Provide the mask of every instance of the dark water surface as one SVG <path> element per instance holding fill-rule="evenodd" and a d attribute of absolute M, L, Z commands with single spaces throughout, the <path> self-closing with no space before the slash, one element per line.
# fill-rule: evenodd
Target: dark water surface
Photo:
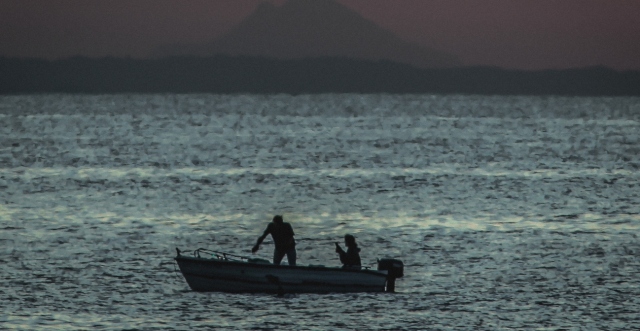
<path fill-rule="evenodd" d="M 640 100 L 636 98 L 583 98 L 359 95 L 288 96 L 142 95 L 90 96 L 46 95 L 0 97 L 0 302 L 0 329 L 37 330 L 189 330 L 212 329 L 274 330 L 635 330 L 640 323 L 640 172 Z M 338 265 L 332 244 L 348 232 L 357 236 L 364 264 L 373 266 L 379 257 L 397 257 L 405 262 L 405 277 L 398 281 L 396 294 L 252 295 L 191 292 L 174 265 L 175 246 L 187 251 L 202 247 L 245 255 L 275 213 L 282 213 L 296 231 L 299 264 Z M 272 247 L 268 239 L 256 257 L 271 258 Z"/>

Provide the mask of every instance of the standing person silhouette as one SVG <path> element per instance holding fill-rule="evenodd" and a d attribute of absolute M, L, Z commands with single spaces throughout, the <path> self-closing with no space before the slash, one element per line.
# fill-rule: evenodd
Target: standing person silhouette
<path fill-rule="evenodd" d="M 288 264 L 292 266 L 296 266 L 296 253 L 294 236 L 294 232 L 291 225 L 283 221 L 282 215 L 275 215 L 271 223 L 269 223 L 262 236 L 258 238 L 257 242 L 252 249 L 252 254 L 259 250 L 261 244 L 267 235 L 271 234 L 273 240 L 275 245 L 273 260 L 273 264 L 278 265 L 279 266 L 285 254 L 287 254 Z"/>

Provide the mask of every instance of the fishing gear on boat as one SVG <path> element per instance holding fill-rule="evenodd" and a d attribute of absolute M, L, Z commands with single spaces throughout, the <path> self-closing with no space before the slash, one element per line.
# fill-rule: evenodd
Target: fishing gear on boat
<path fill-rule="evenodd" d="M 193 256 L 196 257 L 200 258 L 202 253 L 211 254 L 209 255 L 214 256 L 217 258 L 227 260 L 232 260 L 236 259 L 245 260 L 247 261 L 251 259 L 250 257 L 232 254 L 231 253 L 216 251 L 204 248 L 199 248 L 193 251 Z M 177 248 L 176 247 L 177 255 L 181 256 L 182 251 L 181 251 Z"/>

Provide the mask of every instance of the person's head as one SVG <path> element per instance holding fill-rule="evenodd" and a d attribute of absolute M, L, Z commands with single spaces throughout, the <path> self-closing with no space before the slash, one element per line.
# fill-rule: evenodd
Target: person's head
<path fill-rule="evenodd" d="M 356 241 L 354 236 L 349 234 L 346 234 L 344 238 L 345 240 L 345 245 L 348 247 L 355 247 L 357 246 Z"/>
<path fill-rule="evenodd" d="M 275 215 L 273 218 L 273 223 L 280 224 L 284 223 L 283 222 L 283 217 L 280 215 Z"/>

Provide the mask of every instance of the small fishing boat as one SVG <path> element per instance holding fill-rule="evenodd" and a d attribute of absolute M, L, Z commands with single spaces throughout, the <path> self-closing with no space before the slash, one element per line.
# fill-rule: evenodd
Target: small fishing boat
<path fill-rule="evenodd" d="M 395 280 L 403 276 L 403 262 L 395 259 L 378 259 L 378 271 L 366 268 L 334 267 L 326 267 L 318 265 L 299 266 L 275 265 L 264 259 L 255 259 L 204 249 L 198 249 L 193 252 L 193 256 L 186 256 L 176 247 L 177 255 L 175 259 L 183 276 L 192 290 L 206 292 L 212 291 L 219 292 L 246 293 L 324 293 L 357 292 L 395 292 Z"/>

